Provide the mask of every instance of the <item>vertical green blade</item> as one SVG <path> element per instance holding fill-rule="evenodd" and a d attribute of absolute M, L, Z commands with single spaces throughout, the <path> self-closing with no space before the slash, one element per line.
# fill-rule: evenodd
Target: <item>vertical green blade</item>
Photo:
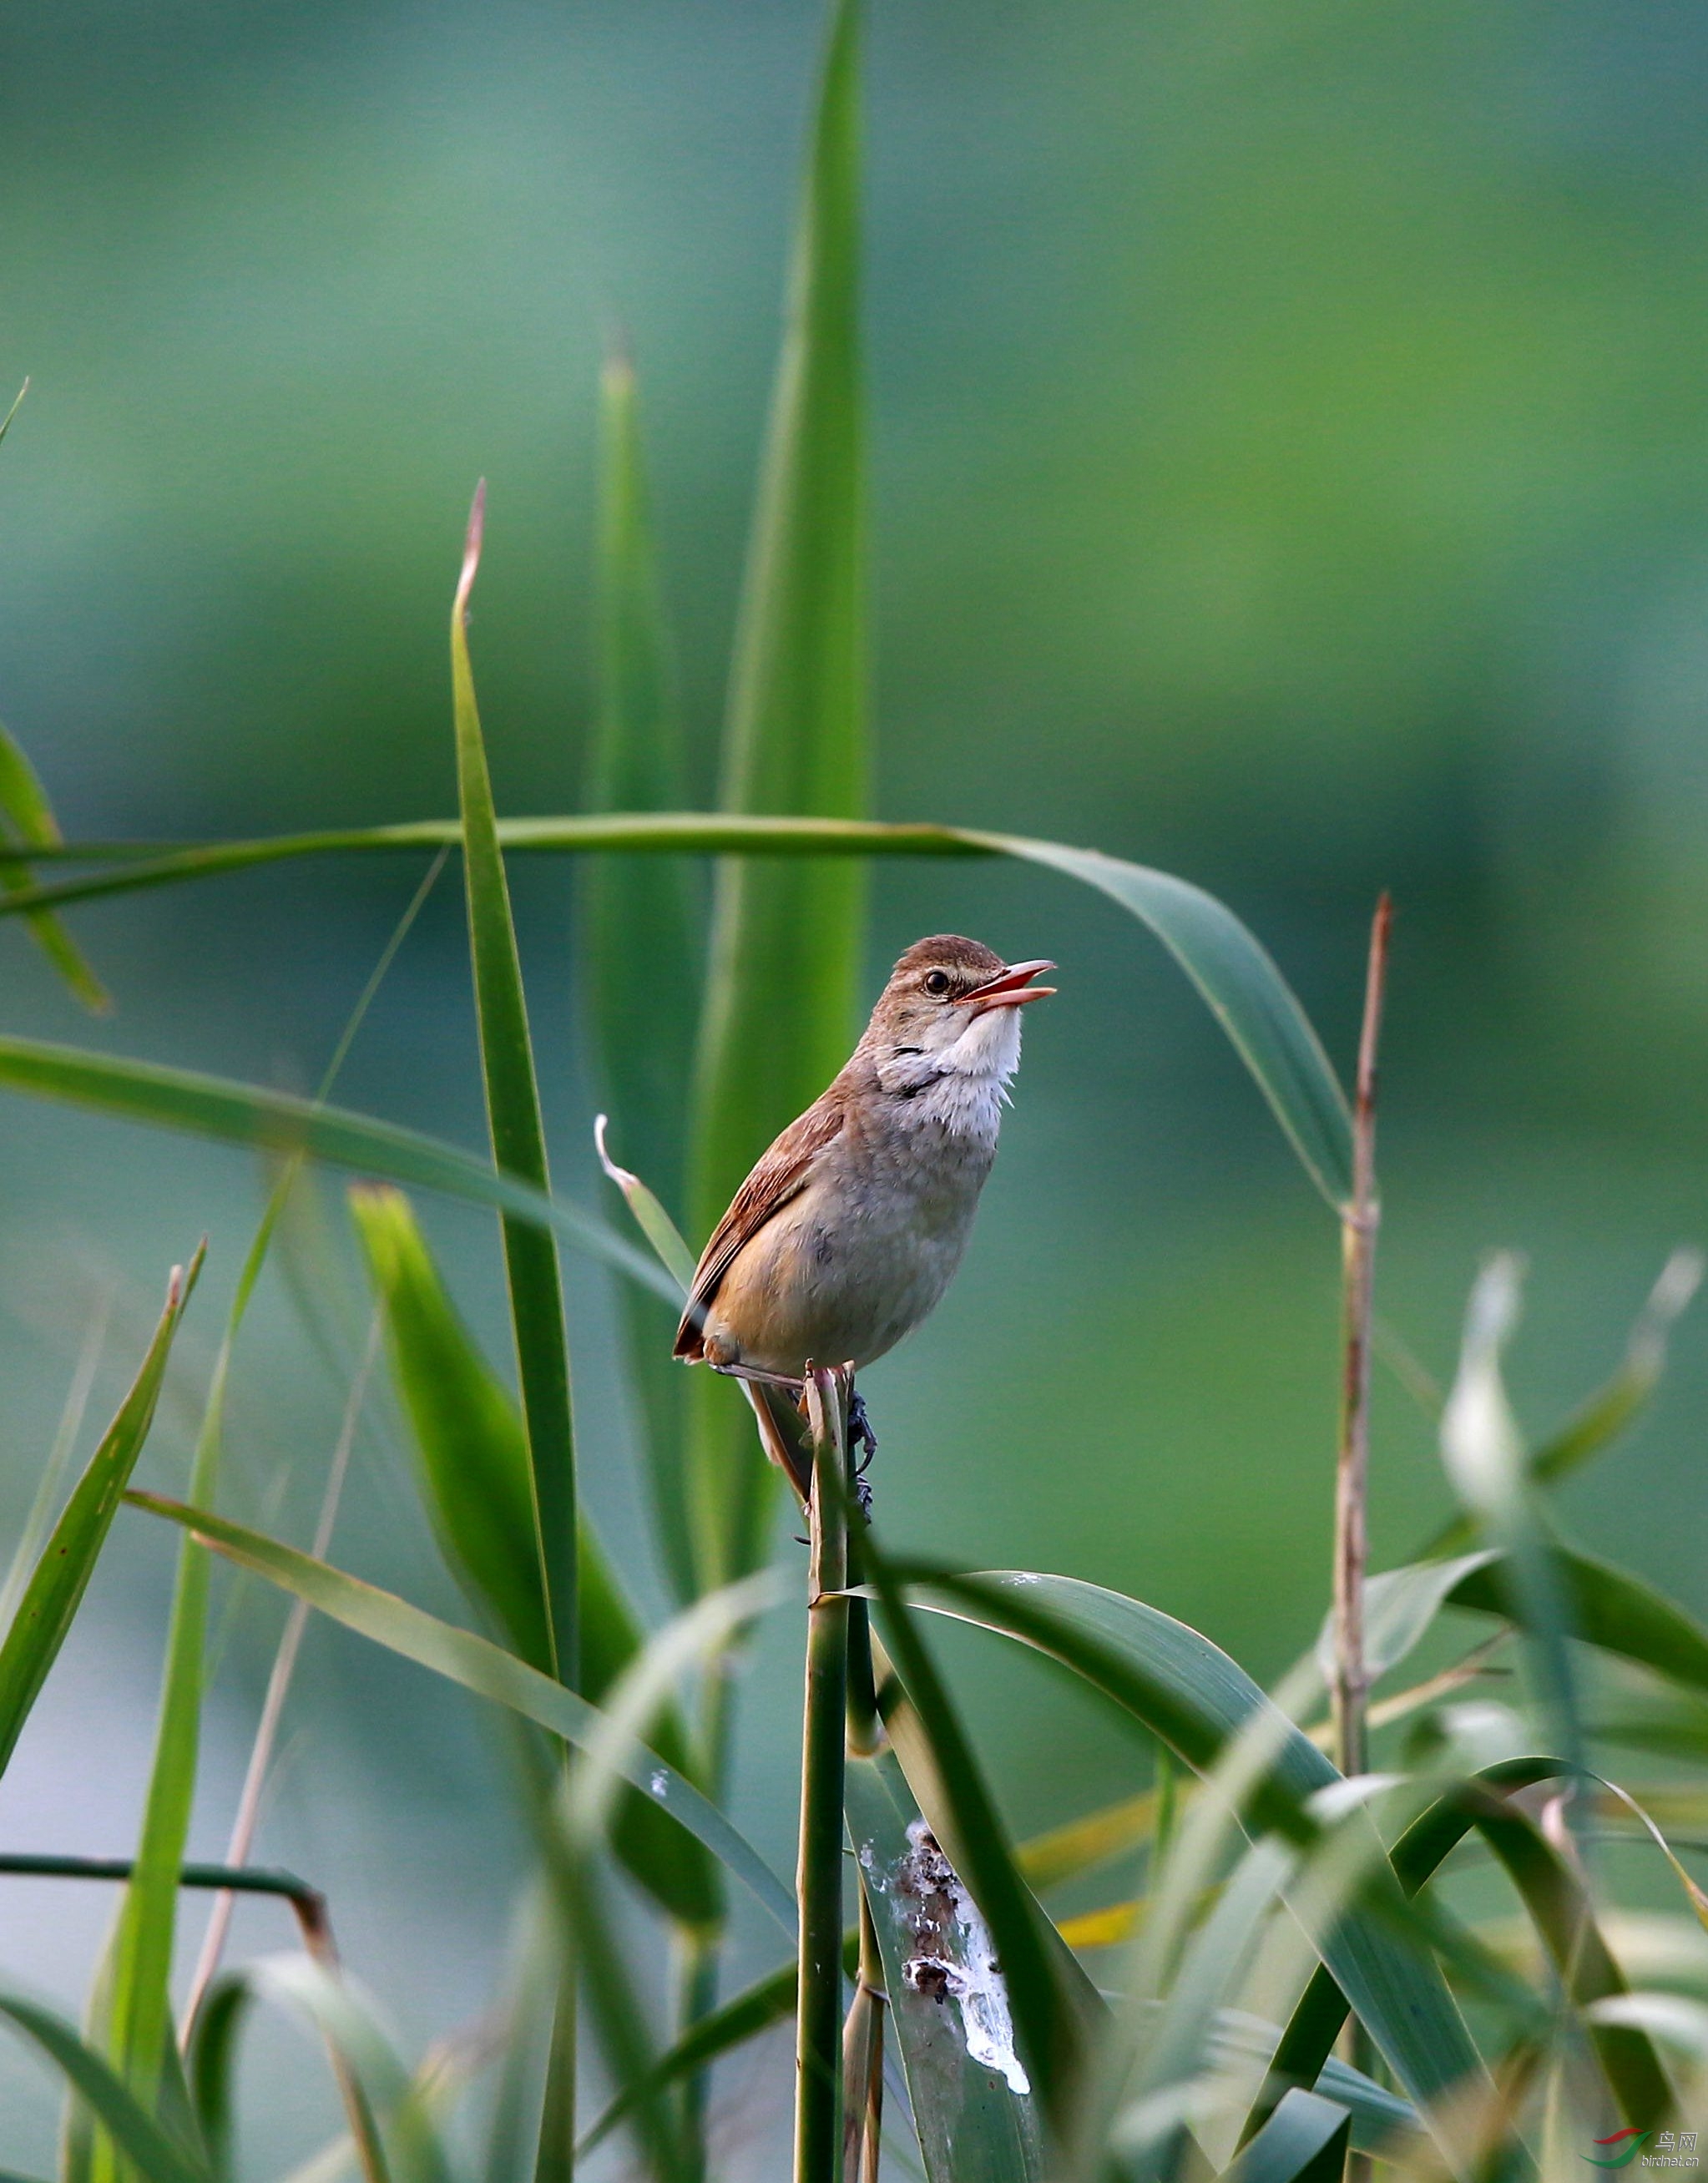
<path fill-rule="evenodd" d="M 581 879 L 584 977 L 604 1097 L 625 1154 L 646 1175 L 674 1217 L 681 1218 L 685 1153 L 683 1114 L 693 1060 L 699 969 L 699 925 L 691 868 L 685 860 L 600 856 L 588 859 Z M 598 577 L 598 711 L 585 799 L 595 812 L 672 811 L 687 803 L 682 738 L 649 514 L 636 376 L 626 355 L 608 358 L 600 380 L 600 513 Z"/>
<path fill-rule="evenodd" d="M 580 889 L 582 984 L 600 1095 L 626 1158 L 652 1179 L 675 1219 L 681 1220 L 702 938 L 698 890 L 685 861 L 608 856 L 587 859 Z M 601 377 L 599 459 L 601 506 L 598 593 L 598 711 L 586 798 L 592 811 L 670 810 L 685 801 L 682 744 L 648 506 L 635 375 L 626 356 L 612 355 Z M 695 1584 L 682 1456 L 686 1384 L 671 1356 L 675 1315 L 655 1298 L 625 1293 L 620 1297 L 662 1559 L 679 1601 L 692 1597 Z"/>
<path fill-rule="evenodd" d="M 865 810 L 867 792 L 865 655 L 863 451 L 858 337 L 858 0 L 837 0 L 814 127 L 792 271 L 787 323 L 771 417 L 734 659 L 721 802 L 729 812 L 853 816 Z M 864 896 L 863 872 L 851 862 L 726 860 L 717 872 L 709 975 L 698 1075 L 697 1126 L 689 1191 L 691 1232 L 707 1234 L 765 1143 L 816 1096 L 845 1060 L 852 1030 Z M 721 1582 L 751 1564 L 760 1549 L 764 1473 L 745 1408 L 734 1391 L 696 1373 L 692 1462 L 702 1582 Z"/>
<path fill-rule="evenodd" d="M 467 644 L 465 619 L 482 542 L 485 483 L 476 493 L 452 615 L 451 642 L 456 747 L 472 964 L 489 1127 L 496 1165 L 541 1191 L 549 1187 L 543 1130 L 515 930 Z M 535 1226 L 504 1217 L 503 1247 L 554 1664 L 560 1677 L 573 1686 L 576 1675 L 576 1497 L 570 1369 L 556 1243 Z"/>
<path fill-rule="evenodd" d="M 495 1164 L 543 1191 L 550 1187 L 543 1130 L 517 946 L 467 642 L 466 609 L 479 562 L 484 519 L 484 480 L 474 501 L 451 620 L 454 726 L 471 958 L 489 1128 Z M 576 1585 L 577 1519 L 570 1368 L 559 1264 L 554 1239 L 507 1216 L 502 1232 L 552 1668 L 571 1689 L 580 1679 L 580 1620 Z M 536 2169 L 537 2183 L 558 2183 L 571 2173 L 576 2092 L 576 1995 L 572 1972 L 566 1967 L 550 2056 Z"/>

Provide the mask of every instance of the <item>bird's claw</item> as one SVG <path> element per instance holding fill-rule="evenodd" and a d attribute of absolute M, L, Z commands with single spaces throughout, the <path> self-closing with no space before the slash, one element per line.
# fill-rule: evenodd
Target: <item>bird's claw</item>
<path fill-rule="evenodd" d="M 865 1451 L 855 1468 L 855 1477 L 864 1477 L 877 1452 L 877 1438 L 871 1423 L 865 1402 L 858 1391 L 851 1392 L 848 1417 L 848 1427 L 850 1447 Z"/>

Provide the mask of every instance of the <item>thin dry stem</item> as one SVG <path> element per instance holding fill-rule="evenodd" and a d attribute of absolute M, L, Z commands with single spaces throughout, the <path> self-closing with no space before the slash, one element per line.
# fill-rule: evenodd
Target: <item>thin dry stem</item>
<path fill-rule="evenodd" d="M 1353 1194 L 1343 1221 L 1344 1309 L 1344 1369 L 1336 1481 L 1334 1569 L 1334 1675 L 1332 1698 L 1335 1763 L 1348 1775 L 1366 1771 L 1368 1675 L 1364 1647 L 1363 1593 L 1367 1554 L 1368 1421 L 1374 1267 L 1379 1210 L 1374 1174 L 1377 1058 L 1392 910 L 1386 892 L 1377 903 L 1371 930 L 1353 1118 Z"/>
<path fill-rule="evenodd" d="M 294 1602 L 275 1658 L 225 1859 L 227 1865 L 240 1868 L 248 1863 L 259 1815 L 263 1792 L 309 1611 L 305 1602 Z M 315 1560 L 324 1559 L 328 1552 L 367 1384 L 377 1356 L 381 1323 L 377 1309 L 371 1322 L 367 1346 L 353 1380 L 329 1470 L 311 1551 Z M 223 1953 L 235 1905 L 234 1893 L 225 1889 L 215 1897 L 182 2019 L 181 2046 L 186 2047 Z"/>

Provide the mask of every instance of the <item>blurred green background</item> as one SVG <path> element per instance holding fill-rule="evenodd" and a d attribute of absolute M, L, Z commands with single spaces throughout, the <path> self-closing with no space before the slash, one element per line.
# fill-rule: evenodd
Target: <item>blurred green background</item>
<path fill-rule="evenodd" d="M 868 291 L 878 813 L 1045 833 L 1173 868 L 1221 892 L 1261 934 L 1346 1064 L 1376 892 L 1399 903 L 1383 1089 L 1381 1312 L 1441 1376 L 1478 1253 L 1499 1242 L 1529 1253 L 1533 1306 L 1513 1376 L 1538 1428 L 1605 1371 L 1666 1250 L 1708 1230 L 1708 19 L 1683 4 L 1154 5 L 878 3 L 870 32 Z M 446 814 L 454 805 L 443 632 L 470 490 L 492 491 L 473 643 L 501 808 L 572 808 L 590 710 L 593 397 L 605 330 L 624 328 L 640 369 L 691 752 L 708 797 L 819 13 L 803 4 L 65 4 L 8 23 L 0 159 L 8 214 L 0 375 L 34 384 L 0 461 L 0 712 L 35 757 L 73 835 L 181 835 Z M 1115 910 L 1036 872 L 894 863 L 876 871 L 869 988 L 907 940 L 945 926 L 1061 963 L 1060 998 L 1028 1016 L 1028 1057 L 970 1263 L 930 1328 L 871 1375 L 880 1516 L 895 1539 L 969 1561 L 1053 1567 L 1118 1585 L 1192 1620 L 1266 1675 L 1309 1641 L 1326 1591 L 1336 1377 L 1338 1239 L 1220 1035 L 1168 962 Z M 419 2044 L 471 2014 L 490 1987 L 519 1865 L 487 1724 L 404 1668 L 324 1629 L 314 1633 L 262 1851 L 326 1887 L 346 1952 Z M 180 1485 L 197 1392 L 260 1194 L 241 1158 L 8 1101 L 0 1143 L 0 1523 L 21 1521 L 90 1314 L 112 1302 L 97 1404 L 110 1404 L 169 1264 L 208 1230 L 213 1252 L 148 1476 Z M 90 908 L 75 919 L 119 1007 L 92 1029 L 10 925 L 0 935 L 7 1025 L 302 1088 L 313 1085 L 420 865 L 304 865 Z M 151 1736 L 171 1543 L 129 1516 L 0 1797 L 5 1845 L 125 1852 Z M 342 1080 L 348 1103 L 479 1143 L 479 1093 L 454 873 L 412 937 Z M 1686 1320 L 1670 1382 L 1640 1431 L 1568 1497 L 1578 1530 L 1703 1609 L 1701 1430 L 1708 1330 Z M 343 1397 L 276 1280 L 239 1363 L 234 1439 L 244 1512 L 304 1536 Z M 1142 1780 L 1145 1758 L 1040 1671 L 944 1637 L 1027 1828 Z M 532 864 L 515 877 L 561 1186 L 596 1187 L 573 995 L 570 871 Z M 634 1565 L 637 1498 L 600 1277 L 570 1269 L 588 1494 Z M 759 1646 L 745 1686 L 738 1813 L 786 1866 L 798 1703 L 789 1629 Z M 384 1426 L 366 1436 L 337 1558 L 451 1608 Z M 218 1853 L 280 1609 L 244 1593 L 227 1622 L 195 1847 Z M 1401 1555 L 1444 1505 L 1427 1415 L 1389 1379 L 1377 1389 L 1374 1523 L 1378 1554 Z M 106 1911 L 86 1894 L 8 1883 L 0 1958 L 62 1999 L 77 1996 Z M 257 2047 L 264 2169 L 312 2148 L 333 2117 L 314 2053 L 270 2030 Z M 469 1311 L 501 1350 L 498 1251 L 488 1222 L 430 1209 Z M 8 2158 L 47 2162 L 54 2102 L 32 2063 L 0 2051 Z M 758 2173 L 778 2077 L 733 2078 L 731 2174 Z M 245 1911 L 242 1946 L 287 1944 L 264 1911 Z"/>

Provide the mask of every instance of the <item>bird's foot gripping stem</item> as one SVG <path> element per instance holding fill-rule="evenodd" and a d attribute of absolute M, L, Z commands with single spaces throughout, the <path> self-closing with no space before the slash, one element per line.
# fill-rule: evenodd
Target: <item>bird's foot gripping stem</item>
<path fill-rule="evenodd" d="M 861 1451 L 853 1470 L 854 1497 L 861 1514 L 870 1519 L 873 1498 L 871 1485 L 867 1475 L 877 1451 L 878 1442 L 862 1397 L 856 1389 L 851 1391 L 848 1418 L 849 1449 Z"/>

